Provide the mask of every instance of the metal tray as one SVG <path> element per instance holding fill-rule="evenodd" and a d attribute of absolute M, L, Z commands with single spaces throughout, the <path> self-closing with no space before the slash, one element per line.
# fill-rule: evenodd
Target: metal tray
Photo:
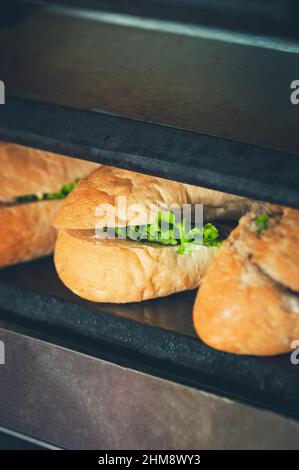
<path fill-rule="evenodd" d="M 223 353 L 207 347 L 196 337 L 192 323 L 192 306 L 195 292 L 173 295 L 166 298 L 126 305 L 92 303 L 79 298 L 66 289 L 58 279 L 51 259 L 44 259 L 30 263 L 0 270 L 0 299 L 2 311 L 1 317 L 17 324 L 25 320 L 25 327 L 34 333 L 35 329 L 44 331 L 42 338 L 54 336 L 54 341 L 85 352 L 92 350 L 92 354 L 138 370 L 174 380 L 178 382 L 277 411 L 299 419 L 299 394 L 298 367 L 291 364 L 290 355 L 268 358 L 244 357 Z"/>

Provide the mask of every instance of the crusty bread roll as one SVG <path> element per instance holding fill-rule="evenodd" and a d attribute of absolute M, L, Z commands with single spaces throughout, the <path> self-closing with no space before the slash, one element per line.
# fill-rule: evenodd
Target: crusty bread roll
<path fill-rule="evenodd" d="M 0 267 L 31 260 L 38 257 L 47 255 L 53 252 L 56 236 L 56 230 L 52 225 L 54 216 L 62 204 L 62 200 L 47 200 L 23 203 L 18 203 L 18 197 L 38 194 L 59 192 L 62 187 L 86 176 L 100 165 L 51 153 L 4 142 L 0 142 L 0 163 L 1 167 L 0 182 Z"/>
<path fill-rule="evenodd" d="M 176 246 L 162 246 L 157 244 L 143 243 L 125 240 L 96 240 L 86 231 L 72 230 L 60 230 L 56 242 L 54 258 L 57 273 L 64 284 L 77 295 L 91 301 L 120 303 L 135 302 L 166 296 L 176 292 L 196 288 L 211 259 L 215 255 L 217 248 L 208 248 L 203 246 L 190 254 L 178 255 Z"/>
<path fill-rule="evenodd" d="M 168 208 L 175 204 L 182 208 L 184 204 L 204 204 L 204 218 L 208 220 L 222 219 L 221 220 L 238 218 L 252 207 L 253 202 L 249 199 L 204 188 L 189 185 L 121 169 L 103 165 L 78 184 L 77 188 L 66 199 L 63 206 L 63 210 L 59 211 L 54 224 L 59 228 L 76 229 L 89 229 L 106 225 L 106 218 L 97 212 L 97 207 L 106 204 L 116 206 L 118 196 L 126 196 L 126 203 L 128 207 L 134 204 L 142 203 L 146 211 L 146 217 L 143 213 L 134 224 L 153 223 L 157 215 L 151 209 L 151 205 Z M 116 222 L 118 226 L 126 226 L 131 222 L 128 218 L 128 213 L 123 213 L 119 210 Z"/>
<path fill-rule="evenodd" d="M 185 184 L 184 186 L 187 192 L 187 199 L 190 204 L 203 204 L 204 208 L 204 220 L 208 221 L 219 220 L 225 221 L 226 220 L 237 220 L 251 209 L 257 205 L 256 201 L 235 195 L 201 187 Z"/>
<path fill-rule="evenodd" d="M 197 295 L 194 307 L 194 322 L 197 333 L 206 344 L 215 348 L 232 353 L 259 355 L 274 355 L 292 351 L 291 342 L 299 337 L 299 212 L 295 210 L 276 206 L 268 206 L 266 210 L 269 216 L 268 227 L 259 233 L 256 221 L 262 211 L 249 213 L 242 218 L 238 226 L 224 243 L 211 263 L 203 279 Z"/>
<path fill-rule="evenodd" d="M 0 161 L 1 165 L 0 184 L 0 202 L 2 203 L 13 199 L 20 196 L 41 193 L 52 193 L 60 190 L 63 185 L 85 177 L 99 166 L 98 164 L 74 158 L 62 156 L 54 153 L 10 143 L 0 141 Z"/>
<path fill-rule="evenodd" d="M 63 283 L 73 292 L 86 299 L 98 302 L 113 302 L 122 303 L 146 300 L 197 287 L 204 272 L 218 249 L 201 246 L 195 251 L 187 254 L 178 254 L 176 246 L 164 246 L 153 243 L 117 239 L 111 240 L 97 239 L 94 234 L 95 227 L 104 227 L 108 224 L 105 215 L 97 210 L 99 206 L 106 205 L 117 206 L 119 196 L 126 196 L 126 207 L 141 203 L 146 212 L 140 215 L 133 225 L 153 223 L 157 215 L 151 211 L 151 204 L 167 209 L 176 203 L 180 208 L 185 204 L 203 203 L 221 211 L 226 204 L 231 215 L 234 200 L 237 207 L 234 212 L 243 212 L 252 202 L 245 199 L 202 188 L 198 188 L 167 180 L 106 166 L 102 166 L 78 184 L 75 190 L 66 198 L 55 220 L 55 226 L 60 230 L 55 248 L 54 260 L 57 272 Z M 118 211 L 116 215 L 115 226 L 128 226 L 131 220 L 127 212 Z"/>
<path fill-rule="evenodd" d="M 53 252 L 56 236 L 56 230 L 50 224 L 62 203 L 61 199 L 51 201 L 42 201 L 31 203 L 4 207 L 0 209 L 0 267 L 31 260 L 38 257 L 45 256 Z"/>

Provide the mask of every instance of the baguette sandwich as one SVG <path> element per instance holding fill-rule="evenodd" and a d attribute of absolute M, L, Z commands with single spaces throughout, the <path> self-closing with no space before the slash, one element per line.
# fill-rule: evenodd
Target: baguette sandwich
<path fill-rule="evenodd" d="M 202 340 L 208 345 L 226 352 L 264 356 L 285 353 L 292 350 L 292 342 L 299 337 L 299 212 L 293 209 L 270 205 L 262 209 L 250 212 L 241 219 L 239 225 L 222 245 L 209 267 L 198 291 L 194 307 L 194 322 L 196 331 Z"/>
<path fill-rule="evenodd" d="M 232 195 L 106 166 L 102 166 L 82 181 L 78 185 L 65 200 L 53 223 L 59 231 L 55 249 L 54 259 L 57 272 L 63 283 L 76 294 L 90 301 L 124 303 L 150 299 L 197 287 L 208 265 L 218 249 L 220 242 L 218 230 L 208 220 L 202 229 L 191 227 L 187 229 L 184 219 L 178 220 L 170 208 L 174 205 L 179 209 L 187 205 L 204 204 L 206 217 L 230 218 L 239 216 L 250 207 L 252 201 Z M 113 223 L 107 223 L 107 214 L 98 209 L 108 206 L 111 210 L 118 206 Z M 118 207 L 119 198 L 125 198 L 127 211 Z M 110 235 L 106 238 L 97 236 L 97 229 Z M 201 244 L 196 239 L 196 234 L 200 234 Z"/>
<path fill-rule="evenodd" d="M 53 252 L 56 236 L 56 230 L 51 225 L 54 217 L 61 205 L 64 198 L 74 187 L 80 179 L 86 176 L 98 166 L 96 164 L 51 153 L 4 142 L 0 142 L 0 162 L 1 166 L 0 183 L 0 267 L 31 260 L 35 258 L 47 255 Z"/>

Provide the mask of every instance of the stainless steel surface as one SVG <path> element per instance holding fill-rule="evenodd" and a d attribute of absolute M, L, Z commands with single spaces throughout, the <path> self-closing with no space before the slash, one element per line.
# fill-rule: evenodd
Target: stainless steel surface
<path fill-rule="evenodd" d="M 1 49 L 0 53 L 1 75 L 7 84 L 8 94 L 81 108 L 100 111 L 140 120 L 144 120 L 267 146 L 298 152 L 299 148 L 298 117 L 298 108 L 290 104 L 290 82 L 299 77 L 299 65 L 298 54 L 233 43 L 205 38 L 199 30 L 197 37 L 179 31 L 165 32 L 148 28 L 110 23 L 95 15 L 86 18 L 49 8 L 32 12 L 16 25 L 0 29 Z M 294 43 L 290 50 L 298 50 L 298 44 Z"/>
<path fill-rule="evenodd" d="M 298 369 L 291 364 L 289 354 L 265 358 L 227 354 L 207 347 L 195 334 L 192 321 L 192 311 L 194 291 L 173 295 L 163 299 L 125 305 L 93 303 L 81 299 L 70 292 L 58 279 L 51 257 L 22 265 L 9 267 L 0 271 L 0 318 L 7 329 L 12 329 L 62 346 L 116 363 L 120 365 L 168 379 L 271 410 L 299 420 L 299 392 Z"/>
<path fill-rule="evenodd" d="M 75 449 L 252 449 L 299 449 L 299 423 L 287 418 L 181 385 L 128 369 L 11 331 L 0 327 L 0 339 L 6 343 L 6 364 L 0 367 L 0 425 L 63 447 Z"/>
<path fill-rule="evenodd" d="M 51 450 L 61 450 L 59 447 L 43 442 L 37 439 L 27 435 L 22 434 L 0 426 L 0 450 L 40 450 L 44 449 Z"/>

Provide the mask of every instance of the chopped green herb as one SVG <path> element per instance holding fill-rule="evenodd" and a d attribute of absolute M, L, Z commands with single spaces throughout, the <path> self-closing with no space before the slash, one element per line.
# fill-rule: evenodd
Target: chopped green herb
<path fill-rule="evenodd" d="M 21 196 L 17 198 L 17 202 L 21 203 L 39 201 L 45 200 L 62 199 L 66 197 L 76 186 L 78 184 L 78 180 L 63 186 L 59 192 L 55 193 L 41 193 L 30 195 Z"/>
<path fill-rule="evenodd" d="M 265 230 L 268 228 L 269 220 L 269 216 L 266 214 L 261 214 L 261 215 L 257 217 L 255 221 L 257 229 L 256 228 L 256 233 L 259 235 Z"/>
<path fill-rule="evenodd" d="M 37 195 L 28 195 L 26 196 L 21 196 L 17 198 L 17 201 L 21 203 L 29 202 L 38 201 L 39 199 Z"/>
<path fill-rule="evenodd" d="M 219 237 L 219 232 L 217 228 L 212 224 L 208 223 L 204 225 L 203 230 L 203 245 L 206 246 L 220 246 L 221 242 L 220 238 Z"/>
<path fill-rule="evenodd" d="M 142 226 L 117 227 L 113 229 L 115 234 L 118 238 L 136 241 L 144 241 L 161 244 L 167 246 L 172 246 L 179 245 L 177 252 L 181 254 L 189 253 L 197 249 L 199 245 L 210 247 L 218 247 L 221 243 L 218 230 L 212 223 L 206 223 L 202 229 L 195 227 L 187 230 L 185 219 L 176 223 L 175 215 L 170 211 L 167 212 L 158 213 L 155 223 Z"/>

